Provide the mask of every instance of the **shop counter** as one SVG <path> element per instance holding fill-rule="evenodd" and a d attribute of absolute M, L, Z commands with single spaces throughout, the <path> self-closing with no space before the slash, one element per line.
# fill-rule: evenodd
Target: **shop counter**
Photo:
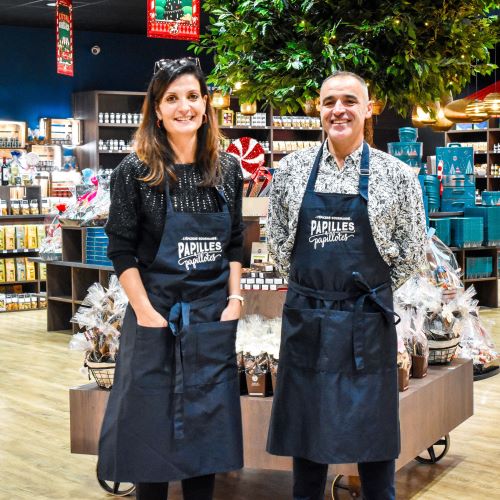
<path fill-rule="evenodd" d="M 401 453 L 396 465 L 397 471 L 455 428 L 473 414 L 473 366 L 471 360 L 457 359 L 450 364 L 442 366 L 430 366 L 426 377 L 422 379 L 411 379 L 409 389 L 400 393 Z M 70 389 L 70 416 L 71 452 L 82 454 L 97 454 L 98 437 L 109 392 L 98 388 L 94 382 Z M 268 426 L 272 405 L 272 397 L 265 398 L 241 396 L 244 445 L 244 461 L 247 468 L 279 470 L 291 470 L 291 458 L 273 456 L 265 452 Z M 330 465 L 330 473 L 351 476 L 357 476 L 357 468 L 355 464 Z"/>

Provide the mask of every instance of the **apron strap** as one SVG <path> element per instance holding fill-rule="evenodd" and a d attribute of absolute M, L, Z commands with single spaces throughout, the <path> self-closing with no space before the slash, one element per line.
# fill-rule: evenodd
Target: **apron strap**
<path fill-rule="evenodd" d="M 363 147 L 360 166 L 359 187 L 359 192 L 360 196 L 364 198 L 368 203 L 368 195 L 369 173 L 369 148 L 366 142 L 364 142 Z"/>
<path fill-rule="evenodd" d="M 369 147 L 367 143 L 363 142 L 362 152 L 360 166 L 360 173 L 358 186 L 360 195 L 368 202 L 369 167 Z M 314 191 L 315 185 L 321 162 L 323 151 L 326 143 L 326 139 L 320 147 L 315 159 L 308 181 L 306 189 L 308 191 Z"/>
<path fill-rule="evenodd" d="M 174 389 L 174 439 L 182 439 L 184 436 L 184 371 L 182 351 L 182 332 L 190 323 L 190 304 L 186 302 L 177 302 L 171 309 L 169 315 L 169 326 L 175 338 L 175 366 Z"/>
<path fill-rule="evenodd" d="M 289 279 L 288 288 L 294 292 L 300 295 L 326 301 L 340 301 L 344 300 L 353 299 L 359 297 L 359 292 L 358 290 L 350 292 L 318 290 L 301 285 L 294 281 L 290 280 Z"/>
<path fill-rule="evenodd" d="M 363 310 L 364 304 L 367 299 L 373 302 L 381 311 L 385 319 L 388 324 L 398 324 L 400 320 L 400 316 L 390 308 L 385 305 L 377 295 L 377 293 L 392 286 L 389 280 L 372 289 L 361 273 L 353 271 L 352 275 L 356 284 L 361 290 L 366 291 L 357 300 L 354 307 L 354 314 L 352 328 L 353 349 L 355 364 L 357 370 L 363 370 L 365 365 L 364 362 L 364 339 L 361 321 L 361 314 Z M 397 318 L 395 322 L 393 320 Z"/>

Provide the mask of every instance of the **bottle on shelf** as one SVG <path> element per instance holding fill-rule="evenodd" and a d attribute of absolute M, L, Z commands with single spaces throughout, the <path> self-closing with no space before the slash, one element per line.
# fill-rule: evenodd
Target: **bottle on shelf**
<path fill-rule="evenodd" d="M 1 170 L 1 186 L 5 186 L 9 185 L 9 179 L 10 175 L 9 168 L 6 161 L 6 157 L 3 157 L 3 160 Z"/>

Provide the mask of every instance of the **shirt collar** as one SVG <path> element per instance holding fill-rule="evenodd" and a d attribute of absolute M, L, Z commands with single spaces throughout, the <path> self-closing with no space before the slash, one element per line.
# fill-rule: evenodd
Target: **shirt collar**
<path fill-rule="evenodd" d="M 354 167 L 358 169 L 360 168 L 360 163 L 363 147 L 363 142 L 361 145 L 346 157 L 344 165 L 343 170 L 347 168 Z M 324 161 L 338 168 L 338 166 L 333 156 L 330 152 L 328 148 L 328 143 L 329 142 L 325 141 L 323 147 L 323 155 Z"/>

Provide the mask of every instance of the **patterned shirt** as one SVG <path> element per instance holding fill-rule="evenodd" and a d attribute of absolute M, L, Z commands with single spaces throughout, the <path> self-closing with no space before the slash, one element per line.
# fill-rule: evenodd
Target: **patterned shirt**
<path fill-rule="evenodd" d="M 424 212 L 421 188 L 416 175 L 412 172 L 411 168 L 394 157 L 376 149 L 370 148 L 370 176 L 368 192 L 368 215 L 375 243 L 384 261 L 390 266 L 393 288 L 396 289 L 423 267 L 426 261 L 425 248 L 426 237 Z M 283 158 L 274 174 L 270 198 L 268 226 L 268 242 L 270 254 L 282 274 L 288 275 L 290 268 L 290 261 L 297 229 L 299 212 L 307 183 L 319 146 L 295 152 Z M 359 194 L 359 177 L 362 146 L 346 157 L 343 168 L 339 168 L 325 141 L 322 158 L 315 186 L 317 192 L 352 194 Z"/>

